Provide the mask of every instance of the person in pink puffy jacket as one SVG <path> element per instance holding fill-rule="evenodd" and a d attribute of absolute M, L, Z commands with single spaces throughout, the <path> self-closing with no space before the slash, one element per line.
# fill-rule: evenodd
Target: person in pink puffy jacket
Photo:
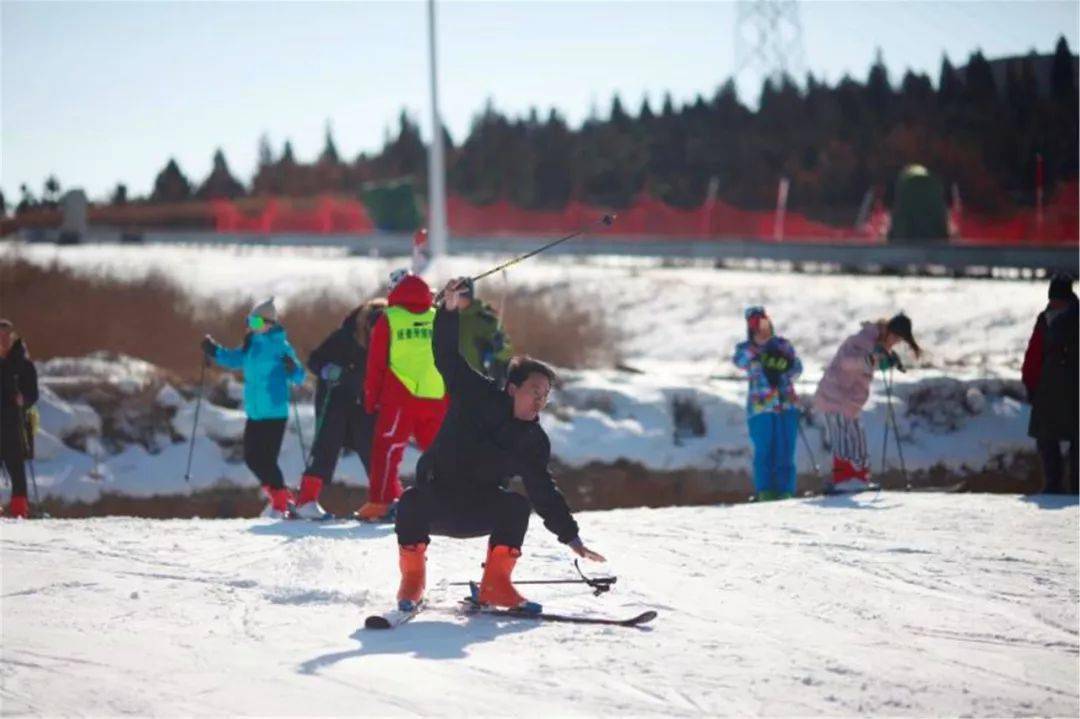
<path fill-rule="evenodd" d="M 833 453 L 832 481 L 827 483 L 826 490 L 845 491 L 857 491 L 869 486 L 870 467 L 866 435 L 860 416 L 869 395 L 870 384 L 877 369 L 900 365 L 893 348 L 901 341 L 905 342 L 918 357 L 922 352 L 913 336 L 911 320 L 901 312 L 891 319 L 863 323 L 861 330 L 844 341 L 829 364 L 818 385 L 814 399 L 814 407 L 825 419 L 828 443 Z"/>

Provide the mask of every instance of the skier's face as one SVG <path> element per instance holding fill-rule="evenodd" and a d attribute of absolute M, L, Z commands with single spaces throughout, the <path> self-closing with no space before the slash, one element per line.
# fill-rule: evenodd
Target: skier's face
<path fill-rule="evenodd" d="M 546 376 L 540 373 L 533 373 L 519 386 L 511 383 L 507 383 L 507 391 L 514 400 L 514 415 L 517 420 L 532 421 L 536 420 L 541 410 L 546 406 L 551 388 L 550 382 Z"/>
<path fill-rule="evenodd" d="M 0 356 L 6 356 L 13 343 L 13 331 L 9 328 L 5 327 L 0 329 Z"/>
<path fill-rule="evenodd" d="M 754 332 L 754 340 L 760 344 L 769 340 L 773 335 L 773 331 L 771 323 L 768 317 L 763 316 L 758 321 L 756 330 Z"/>

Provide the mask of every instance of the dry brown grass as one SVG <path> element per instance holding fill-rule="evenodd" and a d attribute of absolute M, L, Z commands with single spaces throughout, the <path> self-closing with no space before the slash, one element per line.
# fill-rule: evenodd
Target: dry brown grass
<path fill-rule="evenodd" d="M 481 298 L 496 308 L 502 307 L 505 328 L 516 353 L 529 355 L 560 367 L 575 368 L 611 367 L 621 359 L 618 333 L 605 319 L 604 315 L 595 309 L 601 306 L 590 298 L 546 290 L 519 290 L 504 293 L 485 293 Z"/>
<path fill-rule="evenodd" d="M 15 257 L 0 258 L 0 317 L 10 318 L 26 341 L 35 359 L 81 356 L 100 349 L 141 358 L 189 381 L 197 378 L 201 360 L 199 341 L 208 333 L 224 344 L 237 345 L 242 339 L 244 318 L 254 298 L 226 303 L 193 299 L 168 277 L 156 273 L 134 280 L 111 276 L 85 277 L 57 265 L 39 266 Z M 618 357 L 618 337 L 592 309 L 596 303 L 554 292 L 513 290 L 504 301 L 507 329 L 517 352 L 526 353 L 564 368 L 610 366 Z M 291 299 L 281 319 L 298 354 L 304 359 L 341 321 L 354 306 L 337 296 L 315 293 Z M 485 296 L 492 305 L 500 306 L 501 296 Z"/>

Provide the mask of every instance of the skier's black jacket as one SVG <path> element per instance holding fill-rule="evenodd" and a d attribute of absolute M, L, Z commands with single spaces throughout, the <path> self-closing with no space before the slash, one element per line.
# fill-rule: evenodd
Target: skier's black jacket
<path fill-rule="evenodd" d="M 343 321 L 340 327 L 329 335 L 309 356 L 307 367 L 318 379 L 315 402 L 316 412 L 322 411 L 327 384 L 320 376 L 321 370 L 328 364 L 332 363 L 342 367 L 342 374 L 335 387 L 335 404 L 338 397 L 349 404 L 363 405 L 363 388 L 367 357 L 367 351 L 357 340 L 355 335 L 356 311 L 352 311 Z"/>
<path fill-rule="evenodd" d="M 0 359 L 0 452 L 9 457 L 8 451 L 22 446 L 25 416 L 25 412 L 38 401 L 39 393 L 36 369 L 21 338 L 16 338 L 6 357 Z M 23 403 L 21 407 L 16 403 L 17 393 L 22 395 Z"/>
<path fill-rule="evenodd" d="M 467 500 L 470 495 L 491 487 L 505 487 L 511 477 L 520 476 L 531 503 L 542 519 L 546 528 L 557 536 L 560 542 L 567 543 L 578 537 L 578 527 L 548 469 L 550 457 L 550 441 L 538 421 L 522 421 L 513 417 L 513 399 L 492 381 L 473 370 L 459 353 L 459 313 L 439 309 L 434 320 L 433 347 L 436 365 L 445 382 L 450 401 L 448 411 L 437 436 L 418 464 L 418 482 L 431 482 L 438 493 L 459 500 Z"/>

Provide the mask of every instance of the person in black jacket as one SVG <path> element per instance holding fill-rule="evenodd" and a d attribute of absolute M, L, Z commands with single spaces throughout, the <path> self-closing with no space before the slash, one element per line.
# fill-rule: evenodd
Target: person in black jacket
<path fill-rule="evenodd" d="M 12 481 L 12 493 L 8 511 L 11 517 L 28 518 L 30 509 L 28 500 L 25 462 L 31 455 L 32 437 L 26 421 L 27 413 L 37 401 L 39 396 L 36 368 L 29 358 L 29 353 L 22 339 L 16 335 L 14 325 L 8 320 L 0 319 L 0 460 Z"/>
<path fill-rule="evenodd" d="M 399 608 L 408 612 L 422 599 L 425 583 L 425 553 L 432 534 L 461 538 L 489 535 L 489 547 L 477 600 L 482 603 L 540 613 L 541 605 L 524 600 L 510 580 L 527 529 L 531 508 L 535 508 L 547 528 L 579 555 L 598 562 L 605 559 L 582 544 L 577 525 L 548 469 L 550 442 L 537 419 L 547 400 L 555 374 L 549 366 L 528 357 L 514 357 L 509 364 L 505 391 L 472 369 L 459 352 L 459 319 L 464 283 L 463 278 L 448 283 L 433 325 L 433 346 L 436 365 L 446 384 L 450 402 L 448 413 L 431 447 L 422 456 L 417 465 L 416 486 L 406 491 L 400 499 L 396 520 L 401 578 L 398 596 Z M 509 478 L 520 477 L 529 498 L 506 489 Z"/>
<path fill-rule="evenodd" d="M 1073 278 L 1067 275 L 1056 275 L 1051 279 L 1047 308 L 1039 314 L 1023 361 L 1022 376 L 1031 404 L 1028 435 L 1035 439 L 1044 470 L 1044 493 L 1078 493 L 1078 450 L 1080 430 L 1080 398 L 1078 351 L 1078 326 L 1080 322 L 1080 303 L 1072 288 Z M 1061 442 L 1068 442 L 1069 469 L 1065 474 L 1061 448 Z"/>
<path fill-rule="evenodd" d="M 356 452 L 366 471 L 370 476 L 370 457 L 376 416 L 365 412 L 363 389 L 369 339 L 372 328 L 387 305 L 385 298 L 376 298 L 365 303 L 347 315 L 340 327 L 330 334 L 310 355 L 307 366 L 318 379 L 315 397 L 316 429 L 309 463 L 301 480 L 295 511 L 301 518 L 318 519 L 328 515 L 318 501 L 322 487 L 332 479 L 343 446 Z"/>

